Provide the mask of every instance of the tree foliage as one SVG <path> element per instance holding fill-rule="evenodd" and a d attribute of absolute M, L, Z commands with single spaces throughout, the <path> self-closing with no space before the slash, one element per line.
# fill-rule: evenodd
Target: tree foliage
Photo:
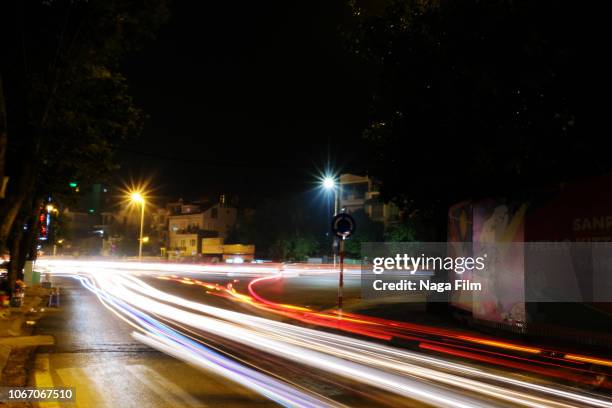
<path fill-rule="evenodd" d="M 331 243 L 327 241 L 325 234 L 321 227 L 323 225 L 317 217 L 317 213 L 307 206 L 298 198 L 269 199 L 259 203 L 254 211 L 240 214 L 238 221 L 229 233 L 228 242 L 247 244 L 255 244 L 258 257 L 287 261 L 304 261 L 308 256 L 320 255 L 323 248 L 330 248 Z"/>
<path fill-rule="evenodd" d="M 292 233 L 283 233 L 271 244 L 268 250 L 268 253 L 271 258 L 285 261 L 296 262 L 301 262 L 306 261 L 309 256 L 312 256 L 318 253 L 319 246 L 313 235 L 308 233 L 305 234 L 295 231 Z"/>
<path fill-rule="evenodd" d="M 603 77 L 598 59 L 602 52 L 592 48 L 599 38 L 584 17 L 593 13 L 575 5 L 553 2 L 505 1 L 393 0 L 382 10 L 374 13 L 355 2 L 353 23 L 344 29 L 349 50 L 369 61 L 378 74 L 378 87 L 372 98 L 372 115 L 364 136 L 370 145 L 369 170 L 383 180 L 383 193 L 386 199 L 394 199 L 404 209 L 445 214 L 448 204 L 459 200 L 490 195 L 527 194 L 543 186 L 579 176 L 610 170 L 610 163 L 592 126 L 601 110 L 594 101 L 595 89 Z"/>
<path fill-rule="evenodd" d="M 378 242 L 383 240 L 383 231 L 384 227 L 383 222 L 373 221 L 364 210 L 360 209 L 351 214 L 355 221 L 356 227 L 355 232 L 349 239 L 345 241 L 345 252 L 347 257 L 357 258 L 361 258 L 361 244 L 367 242 Z"/>
<path fill-rule="evenodd" d="M 0 250 L 19 246 L 15 241 L 37 241 L 31 236 L 36 235 L 38 215 L 49 196 L 59 206 L 70 199 L 69 181 L 77 179 L 82 183 L 101 181 L 115 168 L 112 155 L 117 145 L 127 138 L 137 136 L 142 128 L 144 114 L 135 105 L 127 89 L 127 82 L 119 70 L 122 57 L 141 46 L 168 16 L 166 0 L 32 0 L 28 1 L 8 1 L 3 4 L 2 16 L 11 17 L 4 26 L 0 81 L 3 85 L 0 106 L 6 106 L 6 164 L 2 170 L 10 178 L 6 197 L 0 203 Z M 11 279 L 22 269 L 23 254 L 12 253 L 11 258 L 20 262 L 11 262 Z M 28 257 L 35 257 L 35 251 L 30 251 Z"/>

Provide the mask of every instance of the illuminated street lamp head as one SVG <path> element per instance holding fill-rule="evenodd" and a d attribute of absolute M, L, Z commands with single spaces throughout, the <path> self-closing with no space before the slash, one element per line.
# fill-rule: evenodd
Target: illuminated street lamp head
<path fill-rule="evenodd" d="M 130 196 L 131 201 L 138 203 L 142 203 L 144 202 L 144 198 L 142 194 L 141 193 L 136 191 L 131 193 Z"/>
<path fill-rule="evenodd" d="M 335 186 L 335 181 L 333 178 L 329 177 L 325 177 L 323 180 L 323 187 L 328 190 L 330 190 L 334 188 Z"/>

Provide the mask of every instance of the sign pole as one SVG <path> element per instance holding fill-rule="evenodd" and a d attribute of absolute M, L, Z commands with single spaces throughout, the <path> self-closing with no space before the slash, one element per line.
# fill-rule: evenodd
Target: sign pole
<path fill-rule="evenodd" d="M 338 214 L 338 193 L 336 189 L 334 189 L 334 216 L 335 218 Z M 332 242 L 333 263 L 333 267 L 335 271 L 337 264 L 337 259 L 336 248 L 334 248 L 334 242 Z M 335 237 L 334 240 L 335 242 Z"/>
<path fill-rule="evenodd" d="M 340 260 L 338 294 L 338 312 L 340 316 L 342 315 L 343 299 L 344 273 L 345 243 L 345 240 L 355 232 L 355 221 L 349 214 L 341 213 L 335 216 L 332 221 L 332 230 L 335 236 L 339 238 L 339 254 Z"/>
<path fill-rule="evenodd" d="M 344 252 L 344 238 L 341 238 L 340 243 L 339 255 L 340 259 L 339 277 L 338 298 L 338 309 L 340 314 L 342 313 L 343 301 L 343 283 L 344 257 L 345 253 Z"/>

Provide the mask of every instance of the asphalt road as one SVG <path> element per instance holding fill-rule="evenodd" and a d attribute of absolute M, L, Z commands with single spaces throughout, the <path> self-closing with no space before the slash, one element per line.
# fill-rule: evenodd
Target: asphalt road
<path fill-rule="evenodd" d="M 80 282 L 70 278 L 55 278 L 56 284 L 62 288 L 61 308 L 38 322 L 37 334 L 50 334 L 56 337 L 56 346 L 40 350 L 33 375 L 43 381 L 51 381 L 54 386 L 76 387 L 77 404 L 66 404 L 66 406 L 87 408 L 97 407 L 264 407 L 277 405 L 260 395 L 217 376 L 195 368 L 183 362 L 144 345 L 132 338 L 133 328 L 103 306 L 96 296 L 82 286 Z M 56 404 L 42 404 L 50 407 Z"/>
<path fill-rule="evenodd" d="M 592 372 L 574 367 L 575 362 L 541 356 L 540 350 L 468 336 L 438 328 L 410 325 L 402 328 L 395 323 L 374 320 L 347 312 L 339 319 L 332 309 L 336 300 L 335 278 L 330 274 L 302 270 L 303 275 L 280 277 L 272 271 L 231 268 L 217 272 L 201 271 L 190 272 L 191 266 L 86 263 L 60 264 L 48 264 L 56 274 L 56 282 L 63 287 L 62 310 L 40 322 L 38 333 L 55 335 L 58 345 L 39 355 L 34 378 L 38 385 L 77 386 L 77 406 L 210 406 L 214 407 L 274 405 L 273 400 L 296 406 L 325 406 L 402 407 L 435 406 L 458 407 L 519 406 L 542 407 L 595 406 L 612 407 L 612 401 L 600 392 L 592 393 L 583 385 L 592 379 Z M 358 279 L 348 277 L 346 291 L 349 299 L 358 296 Z M 398 339 L 402 340 L 401 348 L 388 346 Z M 60 276 L 74 273 L 81 281 Z M 161 350 L 177 358 L 169 357 L 153 349 Z M 182 361 L 187 361 L 200 368 L 193 368 Z"/>

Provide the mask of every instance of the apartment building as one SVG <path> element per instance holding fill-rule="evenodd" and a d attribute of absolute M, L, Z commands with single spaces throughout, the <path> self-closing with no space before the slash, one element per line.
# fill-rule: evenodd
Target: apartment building
<path fill-rule="evenodd" d="M 350 213 L 360 210 L 364 210 L 367 215 L 374 221 L 382 222 L 387 226 L 396 222 L 399 218 L 399 210 L 397 206 L 392 203 L 384 203 L 380 197 L 380 183 L 371 177 L 351 174 L 341 174 L 339 180 L 339 207 Z"/>
<path fill-rule="evenodd" d="M 222 196 L 219 201 L 211 203 L 200 202 L 184 203 L 181 199 L 177 202 L 168 204 L 168 253 L 180 256 L 196 256 L 202 253 L 201 243 L 203 238 L 210 238 L 217 237 L 225 239 L 231 227 L 236 223 L 237 213 L 236 208 L 226 205 Z"/>

